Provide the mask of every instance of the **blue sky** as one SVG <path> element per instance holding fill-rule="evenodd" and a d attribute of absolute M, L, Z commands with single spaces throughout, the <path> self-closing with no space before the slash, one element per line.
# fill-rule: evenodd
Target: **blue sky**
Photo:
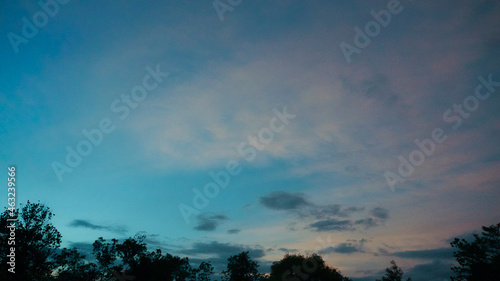
<path fill-rule="evenodd" d="M 62 233 L 64 246 L 85 249 L 97 238 L 125 238 L 139 233 L 147 235 L 151 246 L 194 259 L 210 258 L 220 267 L 230 255 L 248 249 L 264 268 L 287 253 L 321 253 L 329 265 L 337 267 L 347 276 L 373 281 L 393 258 L 416 280 L 440 280 L 450 275 L 449 240 L 499 222 L 500 118 L 499 114 L 500 48 L 500 5 L 494 1 L 301 1 L 244 1 L 219 15 L 211 1 L 151 1 L 146 3 L 72 0 L 48 7 L 53 15 L 44 17 L 42 7 L 34 1 L 5 1 L 0 5 L 1 55 L 0 80 L 0 166 L 16 165 L 18 172 L 17 202 L 39 201 L 48 205 L 55 213 L 54 224 Z M 230 179 L 226 187 L 207 187 L 213 198 L 196 199 L 196 193 L 214 181 L 210 173 L 223 173 Z M 68 149 L 78 151 L 78 145 L 85 154 L 71 167 L 66 161 Z M 39 20 L 36 35 L 25 23 Z M 414 165 L 398 168 L 412 155 Z M 358 51 L 345 54 L 342 43 Z M 94 145 L 83 132 L 94 132 Z M 426 143 L 427 151 L 418 147 L 415 141 Z M 193 198 L 200 201 L 204 208 L 193 206 Z M 381 15 L 377 24 L 372 14 Z M 7 203 L 6 192 L 0 195 Z"/>

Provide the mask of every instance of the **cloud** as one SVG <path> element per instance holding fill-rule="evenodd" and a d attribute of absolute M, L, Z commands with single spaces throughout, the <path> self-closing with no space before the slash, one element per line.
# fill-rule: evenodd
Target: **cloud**
<path fill-rule="evenodd" d="M 450 270 L 453 264 L 444 262 L 442 261 L 436 260 L 429 263 L 417 265 L 412 268 L 406 272 L 405 276 L 408 276 L 412 278 L 412 280 L 419 281 L 417 280 L 435 281 L 439 281 L 448 280 L 454 273 Z"/>
<path fill-rule="evenodd" d="M 200 231 L 214 231 L 220 222 L 229 219 L 224 215 L 213 215 L 201 214 L 197 216 L 198 224 L 193 228 Z"/>
<path fill-rule="evenodd" d="M 348 220 L 326 219 L 328 220 L 324 220 L 318 221 L 309 225 L 309 227 L 314 228 L 318 231 L 351 231 L 355 229 L 353 225 L 352 221 Z"/>
<path fill-rule="evenodd" d="M 380 219 L 385 220 L 389 218 L 389 211 L 385 209 L 380 207 L 376 207 L 371 210 L 371 214 L 375 217 Z"/>
<path fill-rule="evenodd" d="M 260 197 L 260 203 L 267 208 L 274 210 L 283 210 L 300 217 L 303 220 L 309 220 L 315 222 L 310 222 L 307 228 L 311 228 L 316 231 L 352 231 L 360 226 L 366 229 L 377 226 L 389 218 L 389 211 L 380 207 L 372 208 L 370 214 L 376 218 L 368 217 L 355 220 L 349 219 L 353 214 L 364 210 L 364 208 L 354 207 L 350 207 L 342 208 L 340 204 L 321 205 L 315 204 L 309 201 L 300 193 L 290 193 L 283 191 L 277 191 L 265 196 Z M 290 228 L 292 231 L 296 228 Z"/>
<path fill-rule="evenodd" d="M 74 227 L 76 228 L 80 227 L 87 228 L 94 230 L 104 230 L 117 234 L 126 234 L 128 231 L 126 227 L 124 226 L 107 226 L 94 224 L 86 220 L 77 219 L 72 221 L 69 225 L 70 227 Z"/>
<path fill-rule="evenodd" d="M 302 193 L 290 193 L 283 191 L 277 191 L 265 196 L 260 197 L 260 203 L 266 207 L 273 210 L 284 210 L 293 213 L 302 217 L 313 217 L 317 219 L 327 218 L 332 216 L 343 217 L 347 217 L 351 214 L 363 210 L 363 208 L 350 207 L 342 209 L 341 205 L 337 204 L 327 205 L 318 205 L 308 201 Z"/>
<path fill-rule="evenodd" d="M 295 249 L 281 248 L 277 249 L 283 252 L 296 252 L 299 250 Z"/>
<path fill-rule="evenodd" d="M 355 220 L 351 220 L 347 219 L 340 220 L 333 218 L 327 219 L 318 221 L 310 224 L 308 228 L 312 228 L 316 231 L 320 232 L 321 231 L 352 231 L 356 230 L 358 226 L 362 226 L 366 229 L 378 226 L 381 220 L 376 219 L 372 218 L 367 218 Z"/>
<path fill-rule="evenodd" d="M 363 249 L 364 243 L 367 241 L 364 239 L 362 239 L 358 241 L 356 240 L 349 240 L 345 243 L 341 243 L 335 246 L 336 247 L 331 247 L 331 246 L 319 251 L 318 253 L 321 254 L 328 254 L 333 253 L 344 254 L 361 253 L 366 251 Z"/>
<path fill-rule="evenodd" d="M 242 230 L 240 229 L 231 229 L 226 232 L 229 234 L 236 234 L 240 232 Z"/>
<path fill-rule="evenodd" d="M 358 212 L 363 210 L 363 208 L 349 207 L 343 209 L 342 210 L 341 205 L 338 204 L 321 206 L 310 204 L 314 206 L 315 207 L 308 210 L 308 215 L 313 216 L 317 219 L 321 219 L 326 218 L 333 216 L 340 217 L 348 217 L 353 213 Z"/>
<path fill-rule="evenodd" d="M 274 192 L 269 195 L 261 197 L 260 201 L 265 207 L 276 210 L 292 210 L 299 209 L 303 207 L 310 206 L 310 203 L 304 199 L 302 194 L 298 193 L 294 194 L 281 191 L 277 192 Z"/>
<path fill-rule="evenodd" d="M 418 259 L 441 260 L 450 260 L 454 259 L 453 252 L 455 251 L 454 249 L 450 247 L 445 247 L 447 248 L 441 248 L 425 250 L 408 251 L 396 252 L 389 255 L 410 259 Z"/>
<path fill-rule="evenodd" d="M 449 280 L 453 273 L 450 268 L 454 265 L 453 264 L 440 261 L 436 260 L 429 263 L 421 264 L 414 266 L 414 267 L 404 271 L 404 280 L 409 277 L 415 281 L 444 281 Z M 373 271 L 373 274 L 368 276 L 355 278 L 350 278 L 354 281 L 372 281 L 376 279 L 378 280 L 382 276 L 386 274 L 385 270 L 381 270 L 377 272 Z M 370 271 L 366 271 L 366 273 L 370 273 Z"/>
<path fill-rule="evenodd" d="M 378 226 L 378 221 L 372 218 L 366 218 L 364 219 L 360 219 L 355 221 L 354 223 L 355 225 L 359 225 L 364 226 L 365 229 Z"/>
<path fill-rule="evenodd" d="M 227 243 L 220 243 L 216 241 L 211 242 L 207 243 L 200 242 L 194 243 L 191 249 L 180 251 L 183 253 L 189 255 L 210 254 L 220 258 L 224 258 L 226 259 L 233 255 L 235 255 L 245 251 L 249 252 L 250 257 L 255 258 L 260 258 L 264 256 L 264 250 L 258 247 L 253 247 L 240 245 L 236 245 Z"/>

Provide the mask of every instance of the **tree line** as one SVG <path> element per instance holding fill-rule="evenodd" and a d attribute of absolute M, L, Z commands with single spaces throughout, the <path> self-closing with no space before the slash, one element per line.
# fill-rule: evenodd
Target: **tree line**
<path fill-rule="evenodd" d="M 172 280 L 181 281 L 209 281 L 215 279 L 226 281 L 350 281 L 338 269 L 327 265 L 321 256 L 317 255 L 286 254 L 281 260 L 272 263 L 270 272 L 265 274 L 259 273 L 257 261 L 252 260 L 247 251 L 228 257 L 226 269 L 216 273 L 210 261 L 203 261 L 196 266 L 192 265 L 187 257 L 175 256 L 160 250 L 148 251 L 146 237 L 137 235 L 121 242 L 116 239 L 106 240 L 100 237 L 93 243 L 92 255 L 94 259 L 90 260 L 76 249 L 60 248 L 62 236 L 50 221 L 54 215 L 45 204 L 28 202 L 22 209 L 6 210 L 0 214 L 0 250 L 2 254 L 0 261 L 0 280 L 75 281 L 97 281 L 114 280 L 125 281 L 129 280 L 140 281 Z M 483 229 L 482 235 L 474 234 L 474 242 L 456 238 L 450 245 L 456 249 L 454 255 L 458 264 L 452 268 L 455 275 L 451 277 L 451 281 L 497 281 L 500 275 L 500 223 Z M 380 281 L 403 281 L 404 273 L 395 261 L 391 261 L 391 266 L 386 269 Z M 15 225 L 15 237 L 12 237 L 11 217 L 17 217 Z M 405 281 L 412 281 L 409 277 Z"/>

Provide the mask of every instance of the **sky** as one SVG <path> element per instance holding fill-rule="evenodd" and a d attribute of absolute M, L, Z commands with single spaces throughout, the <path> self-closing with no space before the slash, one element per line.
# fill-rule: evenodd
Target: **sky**
<path fill-rule="evenodd" d="M 3 1 L 0 5 L 0 157 L 2 170 L 13 165 L 17 168 L 16 203 L 42 202 L 54 212 L 53 224 L 63 234 L 63 247 L 76 247 L 87 254 L 98 237 L 123 239 L 143 233 L 150 247 L 199 261 L 207 258 L 221 271 L 229 256 L 246 250 L 259 262 L 262 273 L 287 253 L 319 253 L 325 261 L 356 281 L 379 279 L 393 258 L 413 280 L 440 281 L 451 276 L 450 265 L 454 262 L 449 242 L 455 237 L 466 237 L 484 227 L 500 222 L 500 149 L 498 142 L 500 135 L 500 4 L 496 1 L 301 1 L 297 0 L 265 1 L 112 1 L 44 0 L 38 1 Z M 7 190 L 0 194 L 2 205 L 7 206 Z"/>

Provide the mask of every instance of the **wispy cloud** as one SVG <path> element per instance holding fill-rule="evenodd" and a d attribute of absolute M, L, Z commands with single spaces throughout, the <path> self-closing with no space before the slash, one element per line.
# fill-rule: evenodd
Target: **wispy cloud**
<path fill-rule="evenodd" d="M 322 254 L 329 254 L 333 253 L 344 254 L 361 253 L 367 251 L 364 249 L 364 245 L 366 241 L 365 239 L 357 240 L 355 240 L 351 239 L 344 243 L 337 244 L 336 246 L 331 246 L 321 250 L 317 253 Z"/>
<path fill-rule="evenodd" d="M 249 251 L 249 255 L 253 258 L 259 258 L 264 257 L 265 253 L 263 249 L 259 247 L 255 246 L 248 246 L 226 243 L 222 243 L 215 241 L 205 243 L 203 242 L 193 243 L 192 248 L 181 251 L 182 253 L 190 255 L 194 255 L 207 254 L 226 259 L 230 256 L 240 253 L 244 251 Z"/>
<path fill-rule="evenodd" d="M 78 219 L 74 219 L 68 226 L 78 228 L 86 228 L 94 230 L 103 230 L 117 234 L 118 234 L 122 235 L 127 233 L 128 231 L 127 227 L 123 226 L 103 225 L 94 224 L 87 220 Z"/>
<path fill-rule="evenodd" d="M 231 229 L 226 232 L 229 234 L 236 234 L 240 232 L 242 230 L 240 229 Z"/>
<path fill-rule="evenodd" d="M 453 260 L 454 258 L 453 254 L 455 250 L 451 247 L 442 248 L 425 250 L 406 251 L 400 252 L 395 252 L 389 255 L 393 256 L 410 259 L 414 259 L 435 260 Z"/>
<path fill-rule="evenodd" d="M 274 192 L 266 196 L 260 197 L 260 203 L 264 205 L 265 207 L 276 210 L 295 210 L 300 209 L 304 207 L 311 206 L 311 204 L 305 200 L 302 194 L 293 194 L 281 191 L 282 192 Z"/>
<path fill-rule="evenodd" d="M 201 214 L 196 217 L 197 221 L 197 225 L 193 228 L 200 231 L 214 231 L 220 223 L 221 222 L 228 219 L 229 218 L 224 215 L 203 214 Z"/>
<path fill-rule="evenodd" d="M 350 218 L 356 213 L 360 213 L 365 210 L 364 208 L 352 207 L 348 207 L 342 208 L 340 204 L 322 205 L 314 204 L 306 199 L 303 193 L 290 193 L 283 191 L 277 191 L 264 196 L 260 197 L 260 203 L 267 208 L 280 211 L 284 211 L 297 216 L 306 221 L 315 221 L 310 223 L 305 227 L 317 231 L 353 231 L 360 227 L 366 229 L 378 226 L 389 218 L 389 211 L 381 207 L 373 208 L 369 213 L 374 217 L 368 217 L 357 219 Z"/>

